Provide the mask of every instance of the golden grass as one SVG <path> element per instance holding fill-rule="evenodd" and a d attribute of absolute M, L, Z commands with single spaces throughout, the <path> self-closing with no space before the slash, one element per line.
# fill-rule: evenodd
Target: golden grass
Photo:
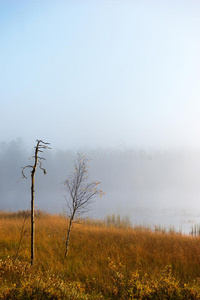
<path fill-rule="evenodd" d="M 51 215 L 45 214 L 36 216 L 36 263 L 35 268 L 45 271 L 52 270 L 54 274 L 58 274 L 64 279 L 85 283 L 95 280 L 97 286 L 102 286 L 102 283 L 113 285 L 113 278 L 110 274 L 109 261 L 117 265 L 123 264 L 125 266 L 123 270 L 125 277 L 129 278 L 131 273 L 140 270 L 141 277 L 148 274 L 157 278 L 162 270 L 168 265 L 171 265 L 173 276 L 178 280 L 185 283 L 192 283 L 195 279 L 200 278 L 200 237 L 194 237 L 174 233 L 154 232 L 150 230 L 139 228 L 122 228 L 108 227 L 102 222 L 87 222 L 80 224 L 74 224 L 71 234 L 69 253 L 67 259 L 64 258 L 65 246 L 64 241 L 65 241 L 67 226 L 67 219 L 60 215 Z M 11 216 L 11 213 L 0 213 L 0 259 L 14 259 L 19 243 L 21 230 L 24 220 L 24 216 L 15 214 Z M 18 259 L 23 262 L 30 262 L 30 216 L 26 221 L 24 228 L 24 233 Z"/>

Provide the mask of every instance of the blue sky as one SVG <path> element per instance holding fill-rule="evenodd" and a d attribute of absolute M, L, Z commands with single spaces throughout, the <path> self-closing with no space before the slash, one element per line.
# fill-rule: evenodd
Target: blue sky
<path fill-rule="evenodd" d="M 20 137 L 30 146 L 34 145 L 37 138 L 50 142 L 54 148 L 85 147 L 116 147 L 121 142 L 128 147 L 145 148 L 200 148 L 200 2 L 196 0 L 152 0 L 74 1 L 49 0 L 31 1 L 4 1 L 0 0 L 0 107 L 1 111 L 0 126 L 0 140 L 7 141 Z"/>

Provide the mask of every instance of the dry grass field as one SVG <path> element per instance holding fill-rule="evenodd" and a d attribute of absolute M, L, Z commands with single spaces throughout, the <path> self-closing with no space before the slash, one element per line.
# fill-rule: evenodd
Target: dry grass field
<path fill-rule="evenodd" d="M 68 221 L 63 215 L 54 215 L 38 212 L 36 218 L 36 261 L 34 266 L 30 267 L 30 217 L 25 217 L 25 212 L 12 213 L 0 212 L 0 299 L 200 299 L 200 237 L 185 236 L 179 233 L 168 233 L 160 231 L 154 232 L 144 228 L 134 228 L 125 226 L 126 224 L 118 222 L 117 226 L 110 223 L 109 225 L 105 222 L 88 220 L 74 224 L 71 234 L 69 253 L 66 260 L 64 256 L 66 232 Z"/>

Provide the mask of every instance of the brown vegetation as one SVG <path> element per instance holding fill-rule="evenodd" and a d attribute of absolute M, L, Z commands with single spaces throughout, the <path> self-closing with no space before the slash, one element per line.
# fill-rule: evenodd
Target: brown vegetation
<path fill-rule="evenodd" d="M 124 282 L 130 282 L 133 275 L 144 280 L 145 276 L 151 276 L 159 286 L 161 275 L 166 266 L 170 266 L 170 271 L 175 281 L 191 285 L 194 285 L 194 280 L 200 279 L 200 237 L 193 237 L 174 233 L 154 232 L 147 229 L 126 227 L 118 225 L 118 227 L 114 226 L 106 226 L 106 222 L 98 222 L 86 221 L 78 224 L 74 224 L 74 231 L 71 237 L 71 249 L 67 261 L 64 259 L 63 254 L 65 248 L 66 232 L 68 221 L 63 215 L 52 215 L 39 213 L 35 215 L 37 219 L 36 236 L 36 246 L 37 257 L 34 270 L 46 272 L 51 270 L 53 274 L 64 280 L 72 282 L 77 281 L 84 285 L 85 290 L 91 292 L 92 290 L 112 298 L 115 294 L 113 287 L 116 288 L 116 299 L 127 299 L 120 296 L 119 291 L 124 285 Z M 2 213 L 0 215 L 0 260 L 5 261 L 8 259 L 13 260 L 16 255 L 20 239 L 20 232 L 23 222 L 23 213 Z M 21 248 L 18 255 L 18 261 L 23 262 L 29 262 L 30 256 L 30 222 L 27 222 L 25 227 L 26 232 L 21 243 Z M 12 281 L 11 279 L 7 278 L 7 284 Z M 120 274 L 121 278 L 116 277 Z M 138 299 L 147 299 L 145 298 L 135 298 Z M 199 299 L 197 298 L 187 298 L 190 299 Z"/>

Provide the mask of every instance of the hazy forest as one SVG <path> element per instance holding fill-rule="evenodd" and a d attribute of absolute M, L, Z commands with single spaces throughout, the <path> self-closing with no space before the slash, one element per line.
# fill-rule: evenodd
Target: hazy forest
<path fill-rule="evenodd" d="M 38 172 L 37 177 L 37 188 L 36 190 L 39 208 L 55 213 L 62 212 L 65 202 L 64 196 L 65 192 L 63 183 L 73 168 L 73 162 L 77 152 L 82 152 L 90 159 L 89 168 L 92 179 L 100 181 L 102 189 L 106 192 L 105 199 L 94 204 L 98 211 L 94 209 L 92 217 L 103 217 L 107 214 L 117 214 L 122 212 L 126 215 L 133 212 L 136 207 L 169 207 L 182 209 L 183 208 L 200 207 L 198 199 L 200 195 L 199 189 L 200 175 L 199 168 L 200 160 L 199 151 L 185 150 L 156 150 L 146 151 L 142 149 L 121 147 L 117 144 L 112 148 L 99 148 L 63 149 L 55 148 L 45 152 L 45 167 L 47 171 L 47 175 L 43 176 L 42 172 Z M 28 149 L 24 141 L 19 138 L 8 143 L 4 142 L 0 142 L 0 161 L 1 165 L 0 174 L 1 190 L 0 188 L 1 202 L 1 210 L 17 210 L 30 209 L 29 204 L 30 180 L 21 180 L 21 168 L 29 163 L 28 158 L 34 155 L 34 141 L 32 149 Z"/>
<path fill-rule="evenodd" d="M 198 179 L 189 181 L 187 174 L 182 167 L 183 161 L 190 160 L 190 170 L 197 176 L 196 161 L 191 167 L 191 159 L 194 155 L 187 153 L 154 153 L 122 149 L 106 150 L 99 149 L 94 150 L 84 149 L 88 157 L 92 157 L 91 161 L 84 161 L 83 175 L 88 171 L 89 179 L 100 180 L 100 188 L 91 211 L 84 208 L 77 216 L 70 219 L 69 206 L 65 197 L 67 180 L 73 171 L 76 154 L 75 150 L 45 150 L 41 155 L 46 159 L 42 162 L 42 166 L 47 172 L 46 176 L 38 169 L 36 173 L 35 192 L 35 256 L 33 265 L 30 258 L 31 250 L 30 178 L 28 169 L 26 173 L 28 178 L 24 181 L 21 171 L 23 166 L 27 165 L 28 158 L 35 155 L 28 152 L 22 140 L 19 139 L 9 143 L 1 143 L 1 201 L 0 224 L 0 299 L 200 299 L 200 272 L 198 267 L 200 254 L 200 239 L 198 231 L 193 235 L 166 229 L 158 224 L 153 228 L 132 222 L 128 214 L 124 217 L 116 212 L 112 201 L 106 206 L 105 201 L 109 201 L 106 194 L 112 194 L 109 189 L 116 188 L 120 195 L 128 189 L 132 182 L 132 189 L 137 189 L 144 192 L 144 186 L 150 190 L 169 188 L 173 190 L 180 189 L 182 183 L 188 183 L 184 187 L 186 192 L 197 185 Z M 113 213 L 102 216 L 102 212 L 94 218 L 95 210 L 104 206 L 108 209 L 113 207 Z M 59 199 L 53 201 L 49 196 L 53 191 Z M 96 186 L 99 181 L 90 181 Z M 70 240 L 66 237 L 70 229 Z M 117 206 L 120 201 L 120 196 L 116 201 Z M 89 167 L 86 172 L 85 162 Z M 105 194 L 101 199 L 102 189 Z M 181 179 L 176 177 L 179 172 Z M 70 247 L 66 252 L 66 245 Z M 115 178 L 116 184 L 112 186 Z M 98 207 L 97 202 L 102 202 Z"/>
<path fill-rule="evenodd" d="M 99 300 L 137 300 L 200 299 L 200 83 L 200 0 L 194 0 L 91 0 L 80 1 L 68 0 L 0 0 L 0 148 L 0 300 Z"/>

